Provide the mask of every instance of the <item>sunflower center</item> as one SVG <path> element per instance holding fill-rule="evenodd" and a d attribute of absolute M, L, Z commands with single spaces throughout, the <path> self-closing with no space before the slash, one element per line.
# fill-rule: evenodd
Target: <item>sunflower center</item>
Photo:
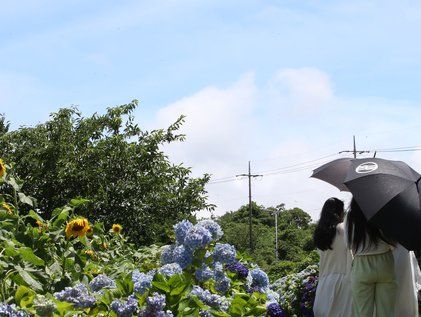
<path fill-rule="evenodd" d="M 77 223 L 73 225 L 72 230 L 75 231 L 82 231 L 84 229 L 84 225 L 78 224 Z"/>

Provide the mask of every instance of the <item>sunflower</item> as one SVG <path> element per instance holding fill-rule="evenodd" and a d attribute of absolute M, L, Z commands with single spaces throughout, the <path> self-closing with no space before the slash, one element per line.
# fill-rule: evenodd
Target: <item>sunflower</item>
<path fill-rule="evenodd" d="M 4 202 L 3 202 L 1 206 L 2 208 L 6 210 L 8 214 L 13 214 L 12 209 L 10 205 Z"/>
<path fill-rule="evenodd" d="M 2 159 L 0 159 L 0 178 L 4 175 L 6 171 L 6 167 Z"/>
<path fill-rule="evenodd" d="M 112 227 L 112 231 L 117 234 L 121 232 L 122 228 L 123 227 L 119 224 L 113 224 Z"/>
<path fill-rule="evenodd" d="M 66 238 L 70 238 L 71 236 L 76 237 L 83 237 L 88 231 L 91 228 L 87 219 L 83 218 L 77 218 L 67 223 L 65 231 L 66 237 Z"/>
<path fill-rule="evenodd" d="M 86 236 L 90 236 L 89 237 L 93 235 L 93 228 L 91 227 L 89 227 L 86 233 L 88 235 Z"/>

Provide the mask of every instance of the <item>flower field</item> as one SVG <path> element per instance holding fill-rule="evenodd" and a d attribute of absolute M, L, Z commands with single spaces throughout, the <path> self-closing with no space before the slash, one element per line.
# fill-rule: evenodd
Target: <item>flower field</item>
<path fill-rule="evenodd" d="M 118 224 L 106 229 L 102 223 L 92 223 L 83 216 L 84 199 L 73 199 L 66 206 L 54 210 L 50 219 L 42 219 L 42 213 L 35 208 L 35 200 L 21 192 L 22 182 L 14 175 L 9 166 L 0 160 L 0 316 L 117 316 L 122 317 L 139 316 L 143 317 L 198 316 L 286 316 L 310 316 L 317 281 L 315 268 L 311 267 L 298 274 L 285 276 L 271 285 L 267 274 L 238 254 L 233 246 L 218 242 L 223 234 L 219 225 L 211 220 L 202 220 L 195 224 L 185 220 L 174 225 L 173 244 L 161 247 L 153 245 L 146 248 L 137 248 L 124 237 L 124 227 Z"/>

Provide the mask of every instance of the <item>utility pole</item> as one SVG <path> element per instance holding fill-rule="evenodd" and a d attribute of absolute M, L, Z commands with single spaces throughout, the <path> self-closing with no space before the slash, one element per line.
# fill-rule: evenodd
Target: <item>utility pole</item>
<path fill-rule="evenodd" d="M 276 206 L 275 210 L 271 213 L 274 215 L 275 215 L 275 259 L 277 260 L 279 259 L 278 248 L 278 214 L 280 214 L 284 210 L 284 204 L 279 204 L 281 205 Z"/>
<path fill-rule="evenodd" d="M 353 135 L 353 150 L 354 158 L 358 157 L 356 155 L 356 148 L 355 135 Z"/>
<path fill-rule="evenodd" d="M 248 174 L 240 174 L 235 176 L 237 177 L 246 176 L 248 177 L 249 193 L 249 244 L 250 252 L 254 251 L 253 250 L 252 241 L 252 204 L 251 185 L 251 178 L 253 177 L 257 177 L 262 176 L 264 175 L 256 175 L 258 174 L 252 175 L 251 172 L 251 164 L 249 160 L 248 165 Z"/>
<path fill-rule="evenodd" d="M 278 215 L 281 211 L 282 210 L 278 209 L 273 212 L 273 213 L 275 216 L 275 258 L 277 261 L 279 257 L 278 254 Z"/>
<path fill-rule="evenodd" d="M 369 153 L 372 152 L 367 150 L 357 151 L 356 147 L 355 134 L 353 137 L 353 149 L 352 151 L 348 150 L 340 151 L 339 154 L 344 153 L 353 153 L 354 158 L 357 158 L 357 154 Z"/>

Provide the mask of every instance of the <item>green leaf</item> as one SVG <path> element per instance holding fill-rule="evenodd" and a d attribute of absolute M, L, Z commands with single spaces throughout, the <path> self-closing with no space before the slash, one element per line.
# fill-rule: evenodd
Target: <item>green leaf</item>
<path fill-rule="evenodd" d="M 14 177 L 10 177 L 8 181 L 7 182 L 8 184 L 12 186 L 15 191 L 20 191 L 21 187 L 17 182 L 15 178 Z"/>
<path fill-rule="evenodd" d="M 16 303 L 20 304 L 21 300 L 25 297 L 32 295 L 35 295 L 35 292 L 29 288 L 23 285 L 20 285 L 17 289 L 14 296 L 15 300 Z"/>
<path fill-rule="evenodd" d="M 77 199 L 71 199 L 69 204 L 74 207 L 76 207 L 87 204 L 88 203 L 92 201 L 88 199 L 79 198 Z"/>
<path fill-rule="evenodd" d="M 55 227 L 60 226 L 62 224 L 68 219 L 70 208 L 66 207 L 59 212 L 57 218 L 54 220 L 53 225 Z"/>
<path fill-rule="evenodd" d="M 27 204 L 31 206 L 32 208 L 34 204 L 33 205 L 33 200 L 29 197 L 22 193 L 18 193 L 19 199 L 21 203 Z"/>
<path fill-rule="evenodd" d="M 73 310 L 73 304 L 66 302 L 57 301 L 56 304 L 57 310 L 60 315 L 60 316 L 64 316 L 65 313 Z"/>
<path fill-rule="evenodd" d="M 166 282 L 153 281 L 152 284 L 152 285 L 161 290 L 167 293 L 170 292 L 171 289 L 170 288 Z"/>
<path fill-rule="evenodd" d="M 183 285 L 178 287 L 171 290 L 170 295 L 179 295 L 188 287 L 187 283 L 186 285 Z"/>
<path fill-rule="evenodd" d="M 43 222 L 44 222 L 44 219 L 37 213 L 33 210 L 30 210 L 28 214 L 29 217 L 35 220 L 37 220 Z"/>
<path fill-rule="evenodd" d="M 259 316 L 265 314 L 267 310 L 266 307 L 260 305 L 255 307 L 248 312 L 247 312 L 245 316 Z"/>
<path fill-rule="evenodd" d="M 233 317 L 230 314 L 220 311 L 211 310 L 211 312 L 212 316 L 219 317 Z"/>
<path fill-rule="evenodd" d="M 43 260 L 36 255 L 34 254 L 32 249 L 28 247 L 22 247 L 18 249 L 19 254 L 22 256 L 23 260 L 24 260 L 34 265 L 39 266 L 44 266 L 45 264 L 44 260 Z"/>
<path fill-rule="evenodd" d="M 36 280 L 27 272 L 21 269 L 19 269 L 18 272 L 19 274 L 26 283 L 32 288 L 38 291 L 42 291 L 43 289 L 42 284 Z"/>

